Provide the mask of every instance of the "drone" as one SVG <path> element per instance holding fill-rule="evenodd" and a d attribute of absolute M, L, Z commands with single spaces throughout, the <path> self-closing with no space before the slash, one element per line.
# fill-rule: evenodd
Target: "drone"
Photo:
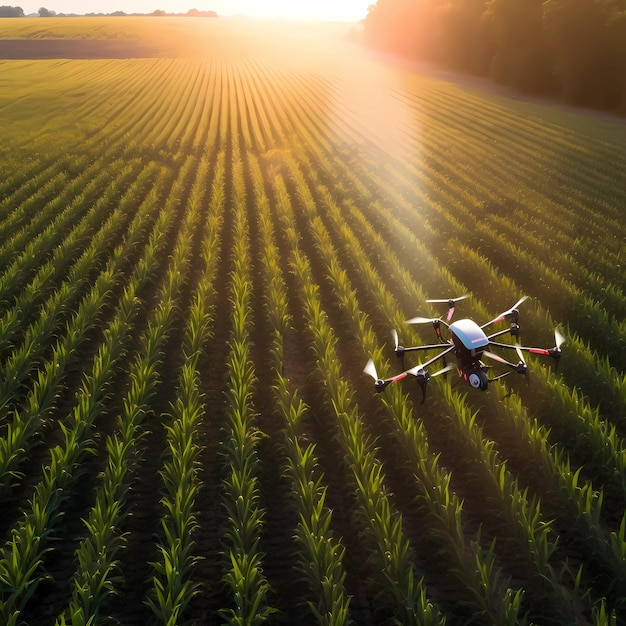
<path fill-rule="evenodd" d="M 363 371 L 374 378 L 375 391 L 381 392 L 389 385 L 405 378 L 410 375 L 415 376 L 422 391 L 422 404 L 426 397 L 426 387 L 429 379 L 456 369 L 460 378 L 468 383 L 472 388 L 486 391 L 490 383 L 500 380 L 513 372 L 523 375 L 528 379 L 529 369 L 523 355 L 524 352 L 552 357 L 556 362 L 557 368 L 561 353 L 561 346 L 566 339 L 555 328 L 555 346 L 551 349 L 521 346 L 519 342 L 519 307 L 529 296 L 523 296 L 510 308 L 484 324 L 480 325 L 469 318 L 451 322 L 455 309 L 456 303 L 469 297 L 469 293 L 456 298 L 427 300 L 428 303 L 447 304 L 448 308 L 446 319 L 417 317 L 407 320 L 407 324 L 431 324 L 439 341 L 437 344 L 406 347 L 400 345 L 397 331 L 393 329 L 392 334 L 395 344 L 395 353 L 402 363 L 402 373 L 387 379 L 380 379 L 371 358 Z M 404 371 L 404 357 L 407 352 L 439 350 L 438 354 L 423 363 Z M 515 351 L 519 359 L 515 364 L 499 355 L 487 350 L 488 347 Z M 490 366 L 483 362 L 484 357 L 510 369 L 493 377 L 489 376 Z M 487 335 L 483 329 L 506 320 L 511 324 L 509 328 Z M 494 341 L 508 333 L 517 340 L 513 344 Z M 427 369 L 441 359 L 443 368 L 431 374 Z M 447 365 L 446 356 L 455 356 L 457 365 Z"/>

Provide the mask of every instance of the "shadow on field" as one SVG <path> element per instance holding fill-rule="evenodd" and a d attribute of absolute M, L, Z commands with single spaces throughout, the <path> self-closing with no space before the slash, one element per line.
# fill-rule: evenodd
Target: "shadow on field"
<path fill-rule="evenodd" d="M 17 39 L 13 40 L 0 40 L 0 59 L 16 60 L 21 59 L 35 60 L 40 59 L 55 59 L 59 58 L 70 59 L 141 58 L 162 56 L 163 50 L 157 46 L 145 41 L 127 40 L 103 40 L 93 39 L 89 40 L 73 39 Z"/>

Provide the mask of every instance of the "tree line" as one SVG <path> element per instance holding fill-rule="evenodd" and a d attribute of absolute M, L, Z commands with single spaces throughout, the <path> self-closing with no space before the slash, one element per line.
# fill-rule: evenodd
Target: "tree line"
<path fill-rule="evenodd" d="M 14 6 L 2 5 L 0 8 L 0 17 L 20 17 L 24 16 L 24 12 L 22 8 L 18 6 Z"/>
<path fill-rule="evenodd" d="M 559 96 L 571 103 L 626 112 L 626 0 L 379 0 L 370 7 L 364 22 L 364 35 L 369 45 L 411 58 L 431 61 L 457 71 L 490 77 L 498 82 L 526 92 Z"/>
<path fill-rule="evenodd" d="M 167 13 L 161 10 L 156 10 L 147 15 L 160 16 L 174 16 L 197 17 L 218 17 L 216 11 L 201 11 L 194 8 L 184 13 Z M 22 7 L 16 6 L 2 5 L 0 8 L 0 17 L 25 17 Z M 62 13 L 57 13 L 42 6 L 38 11 L 39 17 L 60 17 L 75 16 L 75 14 L 70 15 Z M 123 16 L 128 15 L 122 11 L 116 11 L 108 14 L 99 14 L 87 13 L 86 16 L 95 15 L 100 15 Z"/>

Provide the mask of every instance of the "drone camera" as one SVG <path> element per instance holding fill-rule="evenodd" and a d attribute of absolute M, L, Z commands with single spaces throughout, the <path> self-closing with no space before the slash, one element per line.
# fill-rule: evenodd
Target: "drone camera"
<path fill-rule="evenodd" d="M 484 391 L 487 389 L 489 381 L 485 373 L 481 370 L 474 372 L 470 373 L 467 377 L 469 384 L 474 388 Z"/>

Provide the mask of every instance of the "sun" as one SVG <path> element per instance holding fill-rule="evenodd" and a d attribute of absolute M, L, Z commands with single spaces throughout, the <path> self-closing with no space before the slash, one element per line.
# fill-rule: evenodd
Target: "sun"
<path fill-rule="evenodd" d="M 367 7 L 372 4 L 372 0 L 312 0 L 295 2 L 291 0 L 246 0 L 237 3 L 240 7 L 240 12 L 250 16 L 268 19 L 318 20 L 331 21 L 352 21 L 356 22 L 364 18 L 367 12 Z"/>

